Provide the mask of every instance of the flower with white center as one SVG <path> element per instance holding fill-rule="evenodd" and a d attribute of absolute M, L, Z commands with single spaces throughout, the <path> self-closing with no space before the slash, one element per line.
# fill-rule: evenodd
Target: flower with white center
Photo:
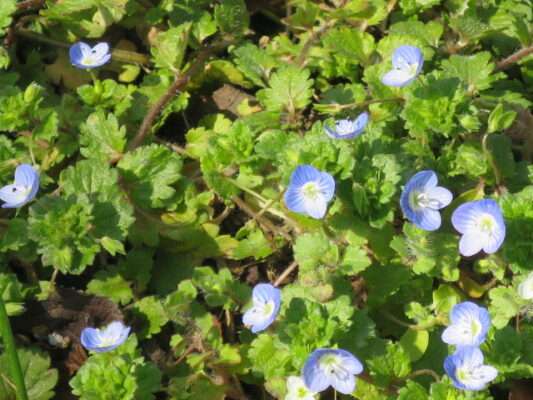
<path fill-rule="evenodd" d="M 363 371 L 363 367 L 360 361 L 352 354 L 346 350 L 338 349 L 317 349 L 309 356 L 304 365 L 303 370 L 303 376 L 304 382 L 308 389 L 314 392 L 321 392 L 331 386 L 337 391 L 344 394 L 350 394 L 355 390 L 356 384 L 355 375 L 359 374 Z"/>
<path fill-rule="evenodd" d="M 103 352 L 111 351 L 125 342 L 129 334 L 131 329 L 129 326 L 125 326 L 121 321 L 114 321 L 102 329 L 88 327 L 84 328 L 81 334 L 81 343 L 88 350 L 100 353 Z"/>
<path fill-rule="evenodd" d="M 466 301 L 455 305 L 450 312 L 450 318 L 451 324 L 442 332 L 442 339 L 445 343 L 458 346 L 479 346 L 485 341 L 487 333 L 491 324 L 490 316 L 486 308 L 477 306 L 475 303 Z"/>
<path fill-rule="evenodd" d="M 521 298 L 525 300 L 529 300 L 533 299 L 533 272 L 531 272 L 527 277 L 518 287 L 518 293 Z"/>
<path fill-rule="evenodd" d="M 444 368 L 447 374 L 451 379 L 454 386 L 459 389 L 463 390 L 476 391 L 484 390 L 490 382 L 496 378 L 498 374 L 497 369 L 491 366 L 484 365 L 484 359 L 483 354 L 480 349 L 474 346 L 461 347 L 452 355 L 447 357 L 444 362 Z"/>
<path fill-rule="evenodd" d="M 110 61 L 111 57 L 110 49 L 108 44 L 104 42 L 98 43 L 92 48 L 87 44 L 83 42 L 77 42 L 70 47 L 69 54 L 71 63 L 76 67 L 82 69 L 90 69 L 102 66 Z"/>
<path fill-rule="evenodd" d="M 459 244 L 459 251 L 464 256 L 471 256 L 482 250 L 486 253 L 491 254 L 496 252 L 500 247 L 505 239 L 506 227 L 500 207 L 493 199 L 484 199 L 465 203 L 460 206 L 453 212 L 451 221 L 455 229 L 462 234 Z"/>
<path fill-rule="evenodd" d="M 285 400 L 314 400 L 316 399 L 315 395 L 316 393 L 307 388 L 302 378 L 295 376 L 290 376 L 287 380 L 287 392 Z"/>
<path fill-rule="evenodd" d="M 437 186 L 438 182 L 437 176 L 433 170 L 425 170 L 417 173 L 409 179 L 402 192 L 400 199 L 400 206 L 406 218 L 420 228 L 429 231 L 437 230 L 441 225 L 441 216 L 439 210 L 449 205 L 453 197 L 452 193 L 447 189 L 443 187 Z"/>
<path fill-rule="evenodd" d="M 279 312 L 281 301 L 281 291 L 270 284 L 257 284 L 254 288 L 252 293 L 253 307 L 243 314 L 243 322 L 247 327 L 251 327 L 252 332 L 256 333 L 264 330 L 273 323 Z"/>
<path fill-rule="evenodd" d="M 326 125 L 324 126 L 324 130 L 326 134 L 330 137 L 334 139 L 350 139 L 359 136 L 364 130 L 369 120 L 369 116 L 367 112 L 362 112 L 356 119 L 352 120 L 346 119 L 340 120 L 335 123 L 335 128 L 333 129 Z"/>
<path fill-rule="evenodd" d="M 335 182 L 332 176 L 326 172 L 322 172 L 309 165 L 299 165 L 292 174 L 289 186 L 284 196 L 285 204 L 288 209 L 294 212 L 305 214 L 317 219 L 323 218 L 326 214 L 328 202 L 333 198 L 335 190 Z"/>
<path fill-rule="evenodd" d="M 31 166 L 27 164 L 20 164 L 15 171 L 14 183 L 0 188 L 0 200 L 3 200 L 2 208 L 20 208 L 29 202 L 34 199 L 39 189 L 39 183 L 40 181 L 38 172 Z"/>
<path fill-rule="evenodd" d="M 398 87 L 402 87 L 410 83 L 418 76 L 422 69 L 424 61 L 423 54 L 419 48 L 412 46 L 401 46 L 394 50 L 392 57 L 392 61 L 393 69 L 387 72 L 382 78 L 382 83 L 388 86 Z"/>

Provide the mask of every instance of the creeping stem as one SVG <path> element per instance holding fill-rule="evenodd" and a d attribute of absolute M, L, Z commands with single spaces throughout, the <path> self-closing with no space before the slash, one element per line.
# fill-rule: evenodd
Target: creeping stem
<path fill-rule="evenodd" d="M 17 400 L 28 400 L 28 398 L 25 386 L 24 377 L 18 357 L 12 331 L 4 302 L 0 297 L 0 330 L 3 340 L 4 346 L 8 359 L 8 363 L 13 381 L 14 381 L 16 392 L 16 396 Z"/>

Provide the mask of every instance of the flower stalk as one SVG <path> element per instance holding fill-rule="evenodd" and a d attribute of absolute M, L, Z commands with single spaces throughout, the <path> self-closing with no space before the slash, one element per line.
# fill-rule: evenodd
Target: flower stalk
<path fill-rule="evenodd" d="M 3 299 L 0 297 L 0 330 L 4 345 L 5 352 L 8 358 L 8 363 L 10 370 L 11 376 L 14 382 L 17 400 L 28 400 L 24 379 L 14 340 L 13 334 Z"/>

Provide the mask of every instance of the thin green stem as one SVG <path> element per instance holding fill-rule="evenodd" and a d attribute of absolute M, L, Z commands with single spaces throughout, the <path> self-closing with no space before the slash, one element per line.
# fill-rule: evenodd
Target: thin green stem
<path fill-rule="evenodd" d="M 18 357 L 11 326 L 9 320 L 3 300 L 0 297 L 0 331 L 2 335 L 6 354 L 9 360 L 8 364 L 11 371 L 11 376 L 16 387 L 16 396 L 17 400 L 28 400 L 28 397 L 25 386 L 24 377 Z"/>

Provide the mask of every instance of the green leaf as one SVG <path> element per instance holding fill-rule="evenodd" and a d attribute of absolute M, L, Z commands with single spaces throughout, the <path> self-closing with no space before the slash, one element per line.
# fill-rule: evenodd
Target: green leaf
<path fill-rule="evenodd" d="M 131 309 L 134 318 L 138 319 L 140 323 L 140 329 L 137 330 L 137 335 L 142 339 L 151 337 L 161 331 L 161 327 L 169 321 L 167 314 L 160 300 L 154 296 L 146 296 L 134 303 Z"/>
<path fill-rule="evenodd" d="M 294 259 L 298 262 L 300 269 L 304 271 L 307 270 L 312 271 L 321 265 L 336 265 L 339 258 L 338 249 L 322 231 L 314 233 L 308 233 L 298 236 L 294 245 Z"/>
<path fill-rule="evenodd" d="M 422 358 L 428 346 L 429 342 L 429 335 L 428 331 L 424 330 L 416 330 L 408 329 L 401 338 L 399 343 L 403 349 L 407 354 L 412 363 Z"/>
<path fill-rule="evenodd" d="M 498 104 L 492 111 L 489 116 L 488 123 L 488 133 L 492 133 L 505 130 L 512 124 L 516 117 L 517 113 L 511 110 L 505 111 L 504 107 L 502 103 L 498 103 Z"/>
<path fill-rule="evenodd" d="M 87 292 L 92 294 L 110 298 L 112 300 L 116 303 L 124 305 L 129 303 L 133 298 L 133 293 L 130 287 L 130 283 L 125 280 L 117 271 L 113 271 L 99 271 L 95 274 L 93 279 L 87 284 Z"/>
<path fill-rule="evenodd" d="M 125 149 L 126 141 L 126 131 L 125 127 L 119 127 L 118 121 L 113 114 L 108 114 L 107 117 L 103 111 L 99 111 L 90 115 L 85 123 L 80 126 L 81 135 L 80 142 L 81 147 L 80 152 L 87 158 L 97 159 L 104 162 L 107 162 L 120 156 Z"/>
<path fill-rule="evenodd" d="M 310 78 L 310 74 L 308 70 L 298 68 L 294 66 L 286 66 L 277 70 L 271 77 L 269 84 L 269 88 L 261 90 L 257 92 L 257 97 L 262 104 L 269 110 L 276 111 L 286 111 L 292 114 L 296 111 L 304 108 L 308 105 L 313 92 L 313 82 Z"/>
<path fill-rule="evenodd" d="M 22 370 L 24 374 L 24 380 L 28 398 L 32 400 L 47 400 L 51 399 L 55 396 L 54 389 L 58 381 L 58 370 L 49 368 L 51 365 L 50 356 L 46 353 L 36 349 L 28 349 L 24 348 L 17 351 Z M 15 394 L 10 373 L 11 369 L 8 364 L 8 358 L 4 352 L 0 357 L 0 369 L 2 372 L 2 378 L 0 378 L 0 398 L 4 400 L 15 400 L 17 396 Z"/>
<path fill-rule="evenodd" d="M 256 85 L 262 87 L 266 87 L 265 82 L 269 79 L 271 72 L 277 65 L 276 59 L 265 51 L 250 43 L 244 45 L 239 47 L 232 52 L 236 56 L 235 63 L 245 76 Z"/>
<path fill-rule="evenodd" d="M 385 354 L 373 357 L 367 361 L 370 371 L 377 375 L 375 381 L 384 383 L 388 382 L 395 377 L 398 378 L 405 378 L 411 371 L 411 363 L 408 355 L 400 344 L 387 343 Z"/>
<path fill-rule="evenodd" d="M 46 266 L 52 266 L 64 273 L 79 274 L 89 265 L 93 262 L 95 256 L 101 248 L 92 234 L 94 219 L 92 206 L 87 198 L 82 196 L 77 197 L 71 196 L 65 198 L 48 195 L 39 199 L 30 209 L 29 226 L 28 232 L 31 239 L 37 243 L 37 252 L 42 255 L 42 263 Z"/>
<path fill-rule="evenodd" d="M 129 400 L 143 399 L 150 400 L 155 398 L 154 393 L 160 389 L 161 373 L 155 365 L 149 362 L 145 362 L 144 358 L 136 348 L 138 339 L 131 335 L 126 342 L 111 352 L 92 354 L 89 358 L 76 373 L 69 383 L 72 388 L 72 393 L 79 396 L 80 400 L 114 400 L 118 399 Z"/>
<path fill-rule="evenodd" d="M 397 400 L 428 400 L 428 394 L 424 387 L 417 383 L 413 381 L 407 381 L 407 385 L 400 389 Z"/>
<path fill-rule="evenodd" d="M 249 21 L 249 13 L 246 7 L 246 4 L 244 0 L 221 0 L 219 4 L 215 5 L 214 16 L 216 22 L 222 32 L 229 33 L 235 35 L 243 34 L 248 29 Z"/>
<path fill-rule="evenodd" d="M 8 274 L 0 273 L 0 296 L 4 303 L 8 315 L 11 316 L 22 314 L 25 309 L 24 304 L 25 296 L 22 284 L 18 280 L 15 274 L 9 273 Z"/>
<path fill-rule="evenodd" d="M 472 55 L 465 56 L 461 55 L 453 55 L 449 58 L 442 61 L 442 67 L 445 77 L 452 78 L 458 78 L 465 86 L 466 91 L 470 93 L 477 93 L 486 89 L 490 88 L 493 82 L 499 79 L 498 75 L 491 75 L 495 66 L 491 61 L 491 55 L 487 52 L 480 52 Z"/>
<path fill-rule="evenodd" d="M 373 36 L 358 29 L 343 27 L 330 30 L 323 39 L 324 45 L 327 50 L 331 51 L 334 55 L 341 56 L 352 62 L 365 65 L 370 62 L 370 58 L 375 48 L 375 42 Z"/>
<path fill-rule="evenodd" d="M 226 309 L 232 309 L 239 305 L 243 305 L 250 295 L 250 291 L 249 287 L 237 281 L 235 281 L 231 273 L 228 269 L 224 268 L 216 273 L 209 267 L 196 267 L 193 273 L 192 281 L 204 294 L 206 302 L 213 307 L 217 307 L 222 306 Z"/>
<path fill-rule="evenodd" d="M 497 329 L 501 329 L 507 325 L 510 319 L 519 313 L 521 301 L 515 289 L 503 287 L 497 287 L 489 290 L 489 297 L 491 301 L 489 309 L 492 319 L 492 323 Z"/>
<path fill-rule="evenodd" d="M 132 152 L 126 154 L 119 162 L 118 167 L 121 175 L 124 179 L 124 184 L 137 205 L 144 208 L 155 208 L 164 207 L 168 205 L 176 191 L 172 186 L 181 178 L 181 173 L 182 161 L 180 156 L 163 146 L 155 144 L 141 147 Z"/>
<path fill-rule="evenodd" d="M 185 53 L 188 43 L 189 34 L 191 29 L 191 23 L 185 23 L 173 28 L 158 34 L 151 49 L 152 56 L 156 65 L 161 68 L 168 68 L 174 71 L 179 71 L 183 63 Z"/>
<path fill-rule="evenodd" d="M 232 250 L 231 254 L 233 258 L 240 260 L 251 257 L 258 260 L 262 259 L 272 254 L 273 250 L 270 244 L 260 229 L 256 228 L 247 233 L 244 239 L 240 240 L 236 248 Z"/>
<path fill-rule="evenodd" d="M 11 17 L 17 9 L 17 0 L 3 0 L 0 5 L 0 36 L 3 36 L 5 34 L 5 30 L 11 23 L 12 18 Z"/>

